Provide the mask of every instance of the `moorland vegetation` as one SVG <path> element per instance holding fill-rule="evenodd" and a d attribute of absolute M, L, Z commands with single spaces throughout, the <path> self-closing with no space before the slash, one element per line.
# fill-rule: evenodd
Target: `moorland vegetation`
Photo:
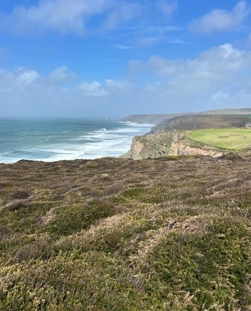
<path fill-rule="evenodd" d="M 201 310 L 220 311 L 251 310 L 251 158 L 248 152 L 227 154 L 217 158 L 197 156 L 176 156 L 136 161 L 128 159 L 105 158 L 96 160 L 61 161 L 52 163 L 21 161 L 14 164 L 0 164 L 0 310 L 32 311 L 36 310 L 61 311 L 90 311 L 121 310 L 128 311 L 153 310 L 194 311 Z"/>

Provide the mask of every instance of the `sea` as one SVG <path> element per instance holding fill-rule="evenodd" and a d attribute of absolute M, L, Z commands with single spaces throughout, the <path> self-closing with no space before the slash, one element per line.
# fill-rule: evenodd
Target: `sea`
<path fill-rule="evenodd" d="M 35 160 L 51 162 L 52 161 L 82 159 L 94 159 L 104 157 L 117 157 L 127 152 L 130 148 L 133 136 L 146 134 L 151 128 L 153 124 L 140 124 L 122 121 L 114 119 L 96 119 L 86 118 L 84 119 L 0 119 L 0 163 L 14 163 L 22 159 L 29 160 Z"/>

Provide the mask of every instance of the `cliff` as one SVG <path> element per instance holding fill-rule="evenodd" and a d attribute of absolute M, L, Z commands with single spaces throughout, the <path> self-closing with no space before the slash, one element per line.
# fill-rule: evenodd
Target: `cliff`
<path fill-rule="evenodd" d="M 206 155 L 214 157 L 222 156 L 223 152 L 216 148 L 207 146 L 202 143 L 195 142 L 188 139 L 190 133 L 194 130 L 212 129 L 217 128 L 225 129 L 246 128 L 250 128 L 250 115 L 222 115 L 188 114 L 186 115 L 181 115 L 164 120 L 152 128 L 150 132 L 143 136 L 136 136 L 133 140 L 130 150 L 122 157 L 136 160 L 150 158 L 154 158 L 172 155 L 176 156 L 187 155 Z"/>
<path fill-rule="evenodd" d="M 245 108 L 241 109 L 221 109 L 209 111 L 197 112 L 186 112 L 180 113 L 158 114 L 135 114 L 129 115 L 122 119 L 122 121 L 126 121 L 140 123 L 145 123 L 154 124 L 156 125 L 164 121 L 163 125 L 167 121 L 171 120 L 170 119 L 188 116 L 189 117 L 194 116 L 195 118 L 201 116 L 216 116 L 220 117 L 224 116 L 228 116 L 232 117 L 237 115 L 242 116 L 250 115 L 251 113 L 251 108 Z M 169 128 L 168 124 L 166 128 Z"/>
<path fill-rule="evenodd" d="M 133 114 L 135 115 L 130 115 L 122 119 L 122 121 L 135 122 L 135 123 L 144 124 L 154 124 L 156 125 L 164 120 L 166 120 L 183 115 L 185 114 Z"/>
<path fill-rule="evenodd" d="M 187 155 L 202 155 L 215 157 L 222 156 L 223 152 L 213 147 L 206 146 L 202 146 L 198 144 L 191 142 L 187 139 L 190 132 L 188 131 L 171 131 L 167 132 L 163 132 L 141 136 L 134 137 L 130 150 L 122 158 L 130 158 L 136 160 L 151 158 L 157 158 L 163 156 L 167 156 L 172 155 L 176 156 Z"/>

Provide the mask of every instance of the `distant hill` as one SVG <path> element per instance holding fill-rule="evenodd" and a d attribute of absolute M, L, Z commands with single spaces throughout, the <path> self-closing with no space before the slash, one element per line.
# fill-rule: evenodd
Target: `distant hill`
<path fill-rule="evenodd" d="M 184 116 L 180 116 L 170 119 L 164 120 L 157 125 L 153 127 L 150 133 L 155 133 L 161 131 L 189 130 L 197 129 L 218 128 L 222 128 L 245 127 L 250 121 L 249 116 L 237 115 L 186 115 Z"/>
<path fill-rule="evenodd" d="M 157 124 L 162 121 L 165 120 L 180 116 L 185 114 L 141 114 L 137 114 L 133 115 L 130 115 L 122 119 L 122 121 L 139 123 L 144 124 Z"/>
<path fill-rule="evenodd" d="M 156 125 L 164 120 L 172 119 L 172 118 L 189 115 L 227 115 L 231 114 L 231 115 L 235 114 L 240 115 L 251 114 L 251 108 L 243 108 L 239 109 L 221 109 L 208 111 L 200 112 L 186 112 L 182 113 L 162 114 L 135 114 L 127 116 L 126 117 L 122 119 L 122 121 L 126 121 L 139 123 L 143 123 L 156 124 Z"/>
<path fill-rule="evenodd" d="M 220 109 L 209 111 L 206 113 L 217 114 L 251 114 L 251 108 L 240 108 L 238 109 Z"/>

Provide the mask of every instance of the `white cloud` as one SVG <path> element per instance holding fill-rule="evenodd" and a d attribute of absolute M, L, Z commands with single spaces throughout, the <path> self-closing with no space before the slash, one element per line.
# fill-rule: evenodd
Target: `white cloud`
<path fill-rule="evenodd" d="M 137 45 L 141 47 L 150 46 L 158 44 L 164 41 L 171 43 L 185 43 L 179 38 L 175 38 L 174 36 L 177 36 L 177 32 L 181 31 L 181 29 L 180 28 L 175 26 L 170 25 L 168 26 L 152 26 L 133 32 L 137 36 L 136 41 Z M 172 33 L 176 33 L 175 34 L 173 37 Z"/>
<path fill-rule="evenodd" d="M 154 35 L 158 34 L 159 35 L 163 35 L 167 33 L 176 32 L 180 31 L 181 30 L 180 28 L 176 26 L 171 26 L 172 25 L 168 26 L 153 26 L 147 27 L 138 31 L 134 31 L 134 34 L 137 35 Z"/>
<path fill-rule="evenodd" d="M 162 32 L 167 32 L 175 28 L 171 26 L 167 26 L 166 19 L 171 17 L 177 8 L 177 0 L 159 0 L 156 2 L 147 1 L 115 0 L 37 0 L 35 4 L 28 6 L 21 5 L 15 6 L 11 12 L 0 12 L 0 30 L 10 32 L 16 34 L 42 34 L 48 32 L 57 32 L 63 34 L 74 33 L 78 35 L 90 35 L 103 33 L 107 31 L 115 30 L 125 24 L 133 28 L 136 22 L 138 26 L 139 17 L 142 17 L 141 21 L 144 28 L 148 27 L 149 20 L 152 25 L 158 25 Z M 159 21 L 162 14 L 165 19 L 165 27 L 160 27 Z"/>
<path fill-rule="evenodd" d="M 40 76 L 39 75 L 37 71 L 33 70 L 27 70 L 29 71 L 25 71 L 19 75 L 17 80 L 18 84 L 23 85 L 27 85 L 32 84 L 38 80 Z"/>
<path fill-rule="evenodd" d="M 151 79 L 155 76 L 155 83 L 148 83 L 145 87 L 145 102 L 155 102 L 163 108 L 166 107 L 166 111 L 181 111 L 202 110 L 223 107 L 233 107 L 250 106 L 251 91 L 251 81 L 249 76 L 244 73 L 251 70 L 251 52 L 243 51 L 236 49 L 230 44 L 226 44 L 221 46 L 212 48 L 202 53 L 195 59 L 189 59 L 173 60 L 161 58 L 157 56 L 152 56 L 148 61 L 144 63 L 137 61 L 130 62 L 130 71 L 133 76 L 138 75 L 139 80 Z"/>
<path fill-rule="evenodd" d="M 30 7 L 18 6 L 9 14 L 2 14 L 0 25 L 0 28 L 3 28 L 15 33 L 23 33 L 35 31 L 38 32 L 43 32 L 49 30 L 55 31 L 63 33 L 73 32 L 84 35 L 86 19 L 91 16 L 100 14 L 112 5 L 114 0 L 97 0 L 93 1 L 85 0 L 40 0 L 38 4 Z"/>
<path fill-rule="evenodd" d="M 62 66 L 57 68 L 48 76 L 48 79 L 47 79 L 49 83 L 54 85 L 54 84 L 58 85 L 56 84 L 68 83 L 74 81 L 77 75 L 69 71 L 69 70 L 66 66 Z"/>
<path fill-rule="evenodd" d="M 106 96 L 123 91 L 126 89 L 129 89 L 130 85 L 127 81 L 121 81 L 117 80 L 107 79 L 104 84 L 102 84 L 96 81 L 94 81 L 90 83 L 86 81 L 82 82 L 79 86 L 78 89 L 81 91 L 82 95 L 94 97 L 102 97 Z"/>
<path fill-rule="evenodd" d="M 140 47 L 150 46 L 155 45 L 159 43 L 165 39 L 161 36 L 144 36 L 146 37 L 141 37 L 137 38 L 137 45 Z"/>
<path fill-rule="evenodd" d="M 0 94 L 8 92 L 7 93 L 12 90 L 14 86 L 17 81 L 17 77 L 12 73 L 8 71 L 1 69 L 0 70 Z"/>
<path fill-rule="evenodd" d="M 29 69 L 23 67 L 13 72 L 0 69 L 0 116 L 62 116 L 67 117 L 71 116 L 75 117 L 88 116 L 103 116 L 112 117 L 120 115 L 122 117 L 126 113 L 127 95 L 133 93 L 133 87 L 126 81 L 122 80 L 108 79 L 103 83 L 96 81 L 90 82 L 85 80 L 77 86 L 70 84 L 66 86 L 67 81 L 70 82 L 77 76 L 66 67 L 61 67 L 57 68 L 48 75 L 44 76 L 35 70 Z"/>
<path fill-rule="evenodd" d="M 156 3 L 157 8 L 166 16 L 169 17 L 177 10 L 178 5 L 177 1 L 174 1 L 158 0 Z"/>
<path fill-rule="evenodd" d="M 106 86 L 109 91 L 112 92 L 122 91 L 126 89 L 128 89 L 132 86 L 126 81 L 121 81 L 109 79 L 107 79 L 106 82 Z"/>
<path fill-rule="evenodd" d="M 94 81 L 90 83 L 86 81 L 85 81 L 80 84 L 79 89 L 83 94 L 83 95 L 88 96 L 98 96 L 96 97 L 103 96 L 107 96 L 108 94 L 107 92 L 99 82 L 95 81 Z"/>
<path fill-rule="evenodd" d="M 130 20 L 137 16 L 141 13 L 141 6 L 137 4 L 125 3 L 117 6 L 109 15 L 104 24 L 104 28 L 107 29 L 113 29 L 115 28 L 122 23 Z"/>
<path fill-rule="evenodd" d="M 197 32 L 209 33 L 217 31 L 227 31 L 232 30 L 241 25 L 245 19 L 250 15 L 250 9 L 245 1 L 239 1 L 232 11 L 229 11 L 221 9 L 216 9 L 205 15 L 197 20 L 193 21 L 190 25 L 190 30 Z"/>
<path fill-rule="evenodd" d="M 233 72 L 237 72 L 246 68 L 246 66 L 251 66 L 251 53 L 242 51 L 234 48 L 231 44 L 225 44 L 218 47 L 214 47 L 201 53 L 196 59 L 180 60 L 170 60 L 161 58 L 157 56 L 152 56 L 149 60 L 144 66 L 149 70 L 150 69 L 156 74 L 160 76 L 170 78 L 175 77 L 179 78 L 183 77 L 187 77 L 188 74 L 194 77 L 203 76 L 215 78 L 221 78 L 221 75 L 227 74 L 228 75 Z M 136 63 L 137 66 L 142 66 L 142 63 Z"/>
<path fill-rule="evenodd" d="M 251 81 L 250 77 L 251 67 L 251 52 L 237 49 L 228 43 L 205 51 L 192 59 L 167 59 L 152 55 L 146 62 L 136 61 L 130 61 L 129 75 L 131 79 L 125 80 L 107 79 L 103 82 L 93 81 L 84 81 L 77 86 L 68 84 L 77 76 L 66 67 L 56 68 L 53 72 L 46 76 L 33 69 L 21 68 L 15 72 L 11 72 L 0 69 L 0 106 L 1 116 L 8 114 L 37 115 L 78 116 L 121 116 L 132 113 L 159 113 L 209 110 L 218 108 L 245 107 L 250 107 L 251 97 Z"/>

